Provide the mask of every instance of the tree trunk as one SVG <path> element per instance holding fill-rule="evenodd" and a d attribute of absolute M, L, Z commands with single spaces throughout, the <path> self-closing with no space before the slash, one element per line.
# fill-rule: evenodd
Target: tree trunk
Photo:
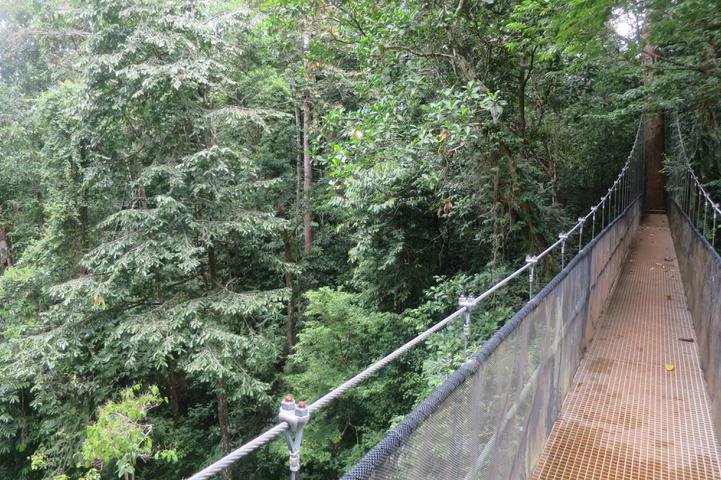
<path fill-rule="evenodd" d="M 89 228 L 89 218 L 88 193 L 86 188 L 82 186 L 80 193 L 80 205 L 79 210 L 81 243 L 82 253 L 83 255 L 88 248 L 89 244 L 88 238 Z M 79 149 L 80 161 L 80 168 L 84 170 L 87 169 L 87 141 L 84 139 L 80 141 Z"/>
<path fill-rule="evenodd" d="M 311 252 L 313 239 L 312 220 L 311 193 L 312 177 L 312 160 L 310 146 L 310 139 L 309 134 L 312 116 L 311 111 L 312 106 L 307 84 L 310 77 L 308 70 L 307 63 L 304 67 L 306 84 L 304 89 L 303 108 L 303 161 L 304 177 L 303 188 L 305 209 L 304 214 L 304 252 L 306 257 L 310 256 Z M 310 38 L 310 34 L 306 31 L 303 43 L 304 55 L 307 55 L 308 46 Z"/>
<path fill-rule="evenodd" d="M 646 184 L 645 207 L 646 211 L 665 211 L 665 178 L 661 171 L 663 165 L 664 147 L 664 123 L 663 112 L 649 110 L 645 118 L 644 131 L 644 155 L 646 170 Z M 644 48 L 642 61 L 644 65 L 649 65 L 655 62 L 656 53 L 653 47 L 647 44 Z M 652 81 L 652 72 L 647 69 L 645 82 L 648 86 Z M 652 103 L 653 99 L 649 97 L 648 104 Z"/>
<path fill-rule="evenodd" d="M 312 220 L 311 192 L 312 176 L 312 160 L 310 150 L 310 143 L 308 133 L 309 127 L 311 120 L 311 107 L 309 98 L 305 98 L 303 103 L 304 107 L 304 125 L 303 127 L 304 139 L 303 143 L 304 147 L 303 161 L 304 171 L 304 178 L 303 187 L 305 208 L 304 217 L 304 251 L 306 256 L 310 256 L 311 252 L 313 239 Z"/>
<path fill-rule="evenodd" d="M 223 455 L 228 455 L 231 451 L 231 446 L 229 420 L 228 405 L 227 397 L 222 390 L 222 381 L 221 383 L 221 389 L 217 394 L 218 419 L 220 431 L 221 443 L 221 447 Z M 232 480 L 232 473 L 230 468 L 223 471 L 222 476 L 223 480 Z"/>
<path fill-rule="evenodd" d="M 518 103 L 519 115 L 519 128 L 521 136 L 525 136 L 526 124 L 525 90 L 527 81 L 526 72 L 526 62 L 525 57 L 521 60 L 519 71 Z"/>
<path fill-rule="evenodd" d="M 170 396 L 170 405 L 172 409 L 175 429 L 179 426 L 182 418 L 187 413 L 188 389 L 187 379 L 184 372 L 177 370 L 173 367 L 171 367 L 168 380 Z"/>
<path fill-rule="evenodd" d="M 290 295 L 287 304 L 287 342 L 290 351 L 295 344 L 294 306 L 293 283 L 293 275 L 290 271 L 285 274 L 285 282 L 286 288 L 290 290 Z M 285 261 L 290 263 L 294 262 L 294 258 L 290 236 L 284 234 Z"/>
<path fill-rule="evenodd" d="M 296 133 L 296 142 L 297 152 L 295 169 L 296 167 L 296 205 L 300 212 L 302 199 L 303 173 L 304 148 L 303 139 L 303 121 L 300 109 L 296 108 L 294 113 L 295 117 Z"/>
<path fill-rule="evenodd" d="M 12 263 L 9 244 L 6 233 L 6 229 L 0 225 L 0 274 L 2 274 L 6 268 L 12 266 Z"/>
<path fill-rule="evenodd" d="M 215 252 L 214 247 L 208 247 L 208 271 L 211 289 L 218 286 L 217 273 L 217 261 Z"/>
<path fill-rule="evenodd" d="M 519 108 L 519 128 L 521 136 L 525 136 L 527 124 L 526 115 L 526 88 L 534 67 L 536 48 L 534 48 L 529 54 L 523 56 L 520 61 L 519 70 L 518 104 Z"/>

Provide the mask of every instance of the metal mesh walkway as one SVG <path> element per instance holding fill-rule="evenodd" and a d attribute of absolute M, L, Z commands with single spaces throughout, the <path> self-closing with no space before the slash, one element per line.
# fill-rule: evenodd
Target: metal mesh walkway
<path fill-rule="evenodd" d="M 696 339 L 679 274 L 673 245 L 665 215 L 647 215 L 633 243 L 601 327 L 575 375 L 572 388 L 565 400 L 534 474 L 533 480 L 626 479 L 630 480 L 653 479 L 721 479 L 719 455 L 711 424 L 708 402 L 698 358 Z"/>

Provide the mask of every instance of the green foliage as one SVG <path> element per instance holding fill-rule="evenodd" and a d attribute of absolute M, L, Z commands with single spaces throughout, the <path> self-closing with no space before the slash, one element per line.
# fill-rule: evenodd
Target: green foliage
<path fill-rule="evenodd" d="M 278 399 L 286 391 L 313 400 L 454 310 L 459 295 L 485 290 L 532 252 L 542 249 L 603 193 L 627 155 L 638 114 L 651 106 L 680 109 L 694 163 L 711 188 L 719 189 L 719 8 L 713 1 L 594 1 L 486 0 L 482 2 L 412 0 L 336 2 L 301 0 L 182 2 L 33 0 L 25 2 L 0 1 L 0 234 L 9 246 L 11 268 L 0 264 L 0 477 L 27 480 L 123 477 L 164 479 L 185 477 L 274 422 Z M 314 417 L 304 448 L 304 479 L 338 476 L 463 361 L 460 321 Z M 525 300 L 525 286 L 515 284 L 474 312 L 471 349 L 479 347 Z M 237 478 L 261 479 L 286 477 L 286 448 L 280 443 L 242 462 L 232 473 Z M 653 66 L 640 66 L 641 30 L 623 38 L 612 29 L 614 20 L 634 17 L 657 50 Z M 302 191 L 303 106 L 309 107 L 313 182 L 307 196 Z M 312 210 L 313 250 L 304 255 L 302 233 L 306 208 Z M 138 384 L 158 385 L 146 393 L 125 387 Z M 152 445 L 170 445 L 175 452 L 156 452 Z M 161 462 L 136 461 L 158 456 Z"/>
<path fill-rule="evenodd" d="M 169 462 L 177 462 L 177 453 L 173 450 L 161 450 L 153 454 L 152 425 L 144 422 L 150 409 L 158 406 L 168 400 L 161 397 L 157 386 L 150 386 L 148 391 L 140 393 L 141 385 L 136 385 L 123 391 L 119 402 L 109 402 L 99 409 L 97 421 L 88 426 L 82 448 L 81 455 L 86 468 L 96 465 L 101 469 L 106 465 L 115 463 L 117 477 L 135 478 L 135 466 L 138 460 L 146 460 L 152 457 Z"/>
<path fill-rule="evenodd" d="M 315 399 L 365 368 L 371 363 L 391 351 L 412 335 L 411 325 L 393 313 L 382 313 L 363 307 L 361 296 L 350 292 L 325 288 L 306 293 L 308 303 L 305 311 L 303 327 L 294 351 L 290 358 L 290 366 L 293 373 L 287 377 L 291 391 L 301 398 Z M 410 387 L 409 378 L 414 378 L 407 365 L 399 364 L 391 367 L 372 380 L 354 389 L 333 405 L 313 417 L 313 428 L 309 427 L 304 436 L 304 455 L 309 464 L 308 472 L 312 478 L 327 478 L 341 473 L 359 459 L 362 454 L 379 439 L 378 433 L 383 431 L 393 416 L 403 413 L 407 408 L 403 400 Z M 339 455 L 329 455 L 334 451 L 343 453 Z"/>

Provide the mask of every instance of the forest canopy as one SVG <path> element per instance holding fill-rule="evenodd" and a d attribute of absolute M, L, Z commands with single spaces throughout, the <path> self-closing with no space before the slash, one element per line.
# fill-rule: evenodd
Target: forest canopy
<path fill-rule="evenodd" d="M 630 150 L 640 114 L 651 111 L 679 111 L 696 168 L 716 198 L 721 198 L 721 10 L 715 0 L 587 0 L 355 0 L 246 0 L 0 0 L 0 477 L 11 479 L 174 479 L 186 477 L 272 425 L 284 393 L 314 400 L 450 312 L 461 294 L 485 289 L 551 242 L 606 191 Z M 462 338 L 451 328 L 317 414 L 303 444 L 304 479 L 338 478 L 464 360 Z M 279 442 L 242 461 L 223 478 L 275 479 L 287 476 L 287 450 Z M 477 348 L 526 301 L 524 284 L 477 311 L 482 328 L 474 329 L 471 348 Z"/>

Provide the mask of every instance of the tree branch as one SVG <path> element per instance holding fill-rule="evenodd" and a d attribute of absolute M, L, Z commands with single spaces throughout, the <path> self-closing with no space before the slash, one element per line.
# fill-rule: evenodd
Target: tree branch
<path fill-rule="evenodd" d="M 17 35 L 23 36 L 46 37 L 58 37 L 81 38 L 86 38 L 92 35 L 92 32 L 89 32 L 77 30 L 62 31 L 42 30 L 23 29 L 16 32 Z"/>
<path fill-rule="evenodd" d="M 653 52 L 653 58 L 682 68 L 686 70 L 694 71 L 700 73 L 706 78 L 710 77 L 714 77 L 721 78 L 721 72 L 718 71 L 714 71 L 714 65 L 703 65 L 699 66 L 686 63 L 675 60 L 664 55 L 657 51 Z"/>

